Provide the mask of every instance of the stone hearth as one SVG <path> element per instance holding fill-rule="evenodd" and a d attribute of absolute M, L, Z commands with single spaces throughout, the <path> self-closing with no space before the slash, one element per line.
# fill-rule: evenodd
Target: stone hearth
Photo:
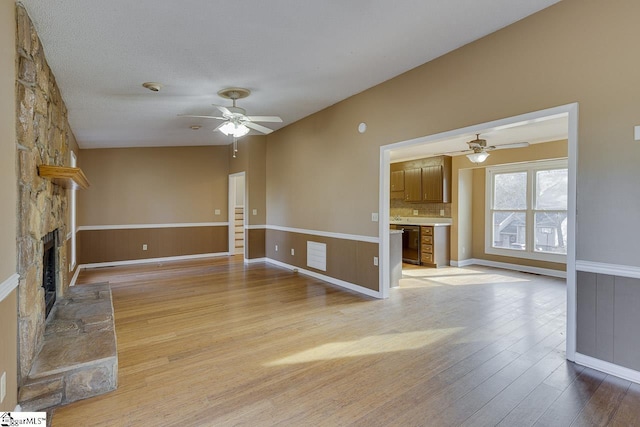
<path fill-rule="evenodd" d="M 112 391 L 117 387 L 117 352 L 111 292 L 109 284 L 104 284 L 81 285 L 70 288 L 64 299 L 57 301 L 46 324 L 43 346 L 34 361 L 28 376 L 19 390 L 19 400 L 24 411 L 40 411 Z"/>

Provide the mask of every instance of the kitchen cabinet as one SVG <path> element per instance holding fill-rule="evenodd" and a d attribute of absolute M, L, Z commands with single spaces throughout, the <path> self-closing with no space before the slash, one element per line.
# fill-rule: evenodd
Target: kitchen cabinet
<path fill-rule="evenodd" d="M 420 226 L 421 252 L 421 264 L 425 266 L 436 267 L 448 266 L 450 263 L 450 226 Z"/>
<path fill-rule="evenodd" d="M 404 180 L 405 182 L 405 175 L 404 170 L 397 170 L 399 171 L 395 171 L 391 172 L 391 180 L 390 185 L 391 183 L 390 191 L 393 192 L 400 191 L 404 191 L 405 187 Z"/>
<path fill-rule="evenodd" d="M 405 199 L 403 200 L 410 202 L 417 202 L 422 201 L 422 178 L 421 168 L 416 168 L 412 169 L 406 169 L 404 172 L 405 179 L 404 183 L 405 191 L 404 189 Z"/>
<path fill-rule="evenodd" d="M 421 168 L 422 172 L 422 193 L 423 195 L 422 200 L 428 202 L 440 202 L 443 200 L 442 175 L 442 165 L 436 165 L 434 166 L 429 166 Z"/>
<path fill-rule="evenodd" d="M 404 170 L 397 170 L 391 172 L 390 193 L 390 198 L 395 199 L 404 200 L 405 196 L 404 190 L 405 186 L 404 184 L 405 178 L 405 174 Z"/>
<path fill-rule="evenodd" d="M 431 165 L 422 167 L 422 185 L 423 201 L 428 202 L 449 203 L 451 198 L 451 157 L 446 156 L 442 156 L 440 164 Z"/>
<path fill-rule="evenodd" d="M 451 199 L 451 157 L 447 156 L 441 156 L 417 160 L 391 164 L 391 199 L 402 199 L 407 202 L 450 203 Z"/>

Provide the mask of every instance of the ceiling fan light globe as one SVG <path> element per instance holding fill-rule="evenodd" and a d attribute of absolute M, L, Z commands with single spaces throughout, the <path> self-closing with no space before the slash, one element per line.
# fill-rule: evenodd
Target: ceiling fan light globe
<path fill-rule="evenodd" d="M 250 129 L 242 123 L 238 124 L 232 122 L 228 122 L 219 127 L 220 131 L 227 136 L 241 137 L 249 133 Z"/>
<path fill-rule="evenodd" d="M 480 152 L 474 153 L 476 152 L 468 154 L 467 155 L 468 159 L 472 162 L 477 164 L 483 162 L 488 158 L 490 154 L 486 152 Z"/>

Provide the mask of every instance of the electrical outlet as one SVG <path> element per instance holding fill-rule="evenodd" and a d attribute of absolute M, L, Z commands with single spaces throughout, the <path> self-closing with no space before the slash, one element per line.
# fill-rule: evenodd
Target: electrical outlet
<path fill-rule="evenodd" d="M 378 257 L 376 256 L 373 257 L 373 262 L 374 266 L 378 266 L 379 262 L 378 261 Z"/>
<path fill-rule="evenodd" d="M 1 404 L 4 400 L 6 396 L 6 372 L 3 372 L 2 376 L 0 378 L 0 402 Z"/>
<path fill-rule="evenodd" d="M 295 255 L 295 251 L 294 248 L 291 248 L 291 255 Z"/>
<path fill-rule="evenodd" d="M 379 218 L 378 213 L 372 213 L 371 216 L 371 220 L 374 222 L 378 222 Z"/>
<path fill-rule="evenodd" d="M 149 248 L 148 247 L 147 244 L 143 244 L 142 246 L 142 250 L 145 251 Z"/>
<path fill-rule="evenodd" d="M 278 245 L 275 245 L 275 250 L 277 253 L 278 249 Z"/>
<path fill-rule="evenodd" d="M 221 214 L 221 210 L 219 209 L 215 209 L 214 213 L 215 215 L 219 215 Z"/>
<path fill-rule="evenodd" d="M 419 214 L 419 210 L 413 210 L 413 214 L 414 216 L 418 216 Z"/>
<path fill-rule="evenodd" d="M 442 209 L 440 211 L 440 216 L 444 216 L 445 215 L 445 211 L 446 210 Z"/>

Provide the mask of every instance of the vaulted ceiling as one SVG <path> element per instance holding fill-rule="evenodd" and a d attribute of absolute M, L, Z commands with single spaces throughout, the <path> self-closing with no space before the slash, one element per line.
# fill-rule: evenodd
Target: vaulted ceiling
<path fill-rule="evenodd" d="M 381 0 L 330 0 L 316 1 L 282 0 L 259 1 L 165 0 L 21 0 L 35 24 L 44 47 L 47 59 L 60 87 L 69 111 L 69 120 L 81 148 L 229 144 L 229 139 L 218 132 L 210 132 L 220 123 L 213 120 L 180 118 L 178 114 L 217 114 L 212 104 L 231 105 L 216 94 L 223 88 L 237 86 L 251 89 L 252 95 L 237 102 L 252 115 L 280 115 L 285 122 L 264 124 L 274 129 L 287 125 L 508 25 L 555 3 L 560 0 L 403 0 L 392 2 Z M 151 92 L 141 86 L 148 81 L 160 82 L 164 87 L 158 92 Z M 194 123 L 203 127 L 197 131 L 189 129 Z"/>

